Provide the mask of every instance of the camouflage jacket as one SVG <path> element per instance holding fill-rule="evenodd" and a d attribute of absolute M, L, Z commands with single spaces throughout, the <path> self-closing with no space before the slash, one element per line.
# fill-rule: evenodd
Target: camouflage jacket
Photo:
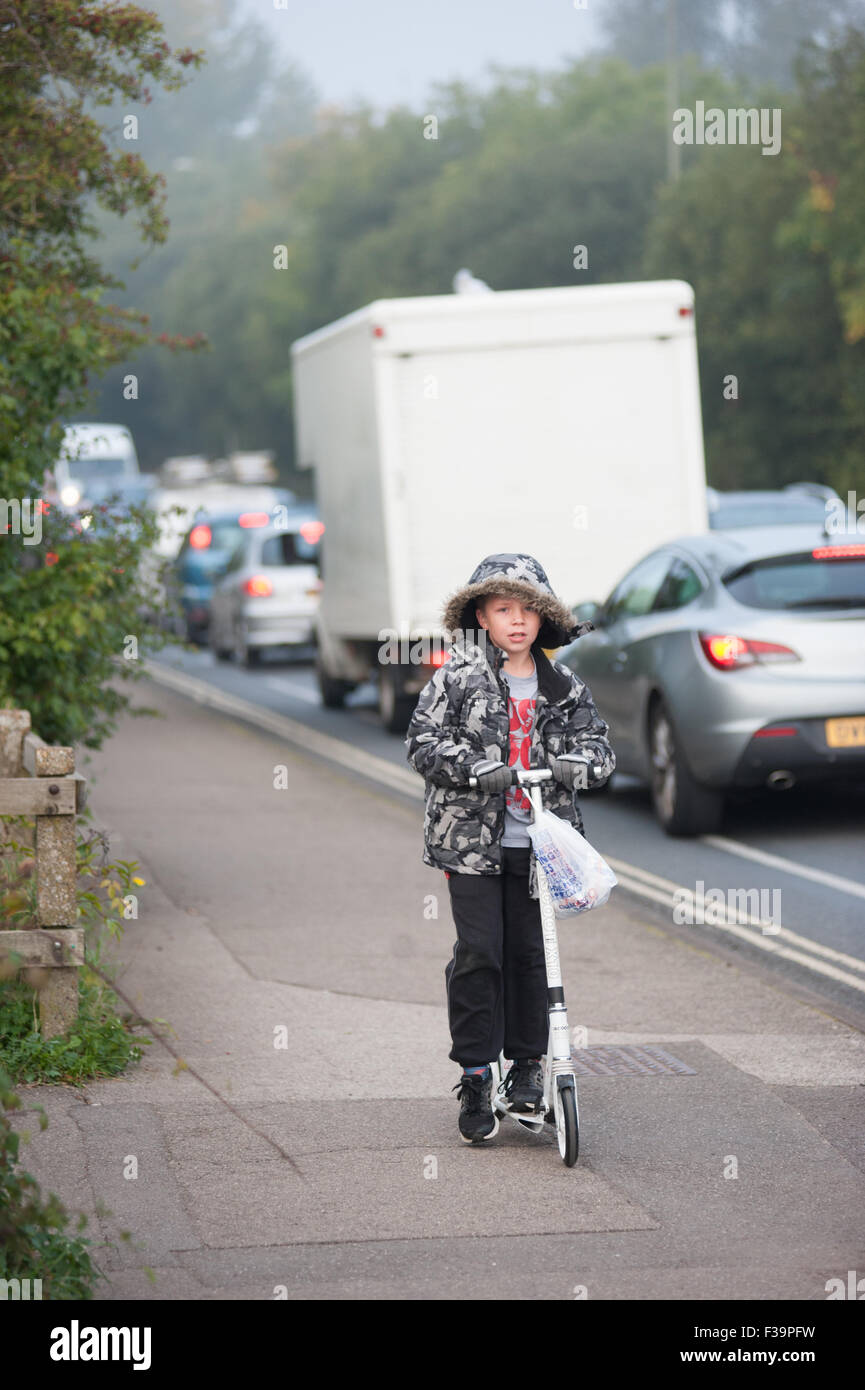
<path fill-rule="evenodd" d="M 490 795 L 468 785 L 472 765 L 483 758 L 509 762 L 508 682 L 500 669 L 507 654 L 491 640 L 479 647 L 461 636 L 451 644 L 449 656 L 421 692 L 406 735 L 407 761 L 426 780 L 423 862 L 452 873 L 501 874 L 506 793 Z M 564 664 L 547 657 L 540 644 L 543 629 L 532 647 L 538 678 L 535 719 L 530 741 L 530 766 L 545 767 L 548 757 L 577 752 L 589 759 L 588 785 L 605 781 L 615 768 L 615 756 L 607 739 L 608 726 L 598 713 L 586 684 Z M 541 784 L 542 805 L 585 834 L 577 793 L 552 780 Z M 529 894 L 539 898 L 534 852 L 530 854 Z M 591 766 L 600 765 L 602 774 L 592 777 Z"/>

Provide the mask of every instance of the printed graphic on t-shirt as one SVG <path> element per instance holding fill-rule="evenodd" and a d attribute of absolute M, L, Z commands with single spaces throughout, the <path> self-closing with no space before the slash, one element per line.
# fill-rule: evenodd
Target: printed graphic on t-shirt
<path fill-rule="evenodd" d="M 509 766 L 516 766 L 528 770 L 530 765 L 531 732 L 533 726 L 536 698 L 516 699 L 509 697 Z M 516 810 L 529 817 L 531 811 L 531 803 L 526 791 L 522 787 L 514 786 L 506 790 L 506 805 L 511 811 Z"/>

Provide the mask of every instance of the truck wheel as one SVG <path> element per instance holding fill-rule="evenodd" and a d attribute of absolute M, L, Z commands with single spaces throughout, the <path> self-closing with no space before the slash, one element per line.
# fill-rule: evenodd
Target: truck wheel
<path fill-rule="evenodd" d="M 405 733 L 418 699 L 418 695 L 408 695 L 403 691 L 402 676 L 399 666 L 390 664 L 381 667 L 379 681 L 379 708 L 382 721 L 386 730 L 393 733 Z"/>
<path fill-rule="evenodd" d="M 651 793 L 656 816 L 665 832 L 671 836 L 692 836 L 714 832 L 720 825 L 724 808 L 724 794 L 697 783 L 687 765 L 680 743 L 677 739 L 669 713 L 663 701 L 658 699 L 652 708 L 649 721 L 649 732 L 651 771 Z"/>
<path fill-rule="evenodd" d="M 353 687 L 353 683 L 329 676 L 324 670 L 317 652 L 315 664 L 315 671 L 322 702 L 325 708 L 343 708 L 346 696 Z"/>

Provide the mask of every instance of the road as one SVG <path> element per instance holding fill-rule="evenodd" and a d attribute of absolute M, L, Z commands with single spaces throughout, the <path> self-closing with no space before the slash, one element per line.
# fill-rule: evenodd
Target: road
<path fill-rule="evenodd" d="M 747 957 L 756 969 L 779 974 L 803 999 L 824 1000 L 841 1018 L 858 1025 L 865 1016 L 865 789 L 766 792 L 730 803 L 721 833 L 686 839 L 665 836 L 652 814 L 648 789 L 632 778 L 618 777 L 608 793 L 586 795 L 583 802 L 588 836 L 615 868 L 621 889 L 671 925 L 715 948 Z M 165 649 L 150 665 L 186 694 L 202 685 L 230 712 L 233 699 L 286 718 L 339 744 L 323 743 L 319 751 L 339 762 L 364 761 L 362 775 L 384 782 L 397 794 L 420 798 L 423 782 L 406 766 L 403 739 L 383 730 L 377 713 L 375 688 L 369 683 L 351 694 L 343 711 L 322 708 L 311 662 L 301 659 L 276 660 L 269 653 L 260 668 L 252 671 L 216 661 L 208 650 L 187 651 L 179 646 Z M 718 922 L 682 921 L 681 890 L 697 895 L 719 889 L 725 901 Z"/>

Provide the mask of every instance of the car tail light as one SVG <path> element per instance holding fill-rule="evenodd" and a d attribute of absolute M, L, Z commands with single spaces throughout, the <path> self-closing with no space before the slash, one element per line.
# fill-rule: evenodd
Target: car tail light
<path fill-rule="evenodd" d="M 700 632 L 699 637 L 702 648 L 708 660 L 715 668 L 724 670 L 737 669 L 759 663 L 799 660 L 799 656 L 793 649 L 781 644 L 742 638 L 736 635 Z"/>
<path fill-rule="evenodd" d="M 190 548 L 199 549 L 206 549 L 211 545 L 212 539 L 212 535 L 210 527 L 205 524 L 198 524 L 192 528 L 189 537 L 189 542 Z"/>
<path fill-rule="evenodd" d="M 238 517 L 238 525 L 244 528 L 254 528 L 268 526 L 270 523 L 270 518 L 267 512 L 245 512 Z"/>
<path fill-rule="evenodd" d="M 273 586 L 271 581 L 266 575 L 253 575 L 244 582 L 243 588 L 246 594 L 253 597 L 258 597 L 271 596 L 273 592 Z"/>
<path fill-rule="evenodd" d="M 444 649 L 440 649 L 431 653 L 429 664 L 434 667 L 440 667 L 449 659 L 450 653 Z"/>
<path fill-rule="evenodd" d="M 798 727 L 794 725 L 786 725 L 782 726 L 771 726 L 756 730 L 753 736 L 754 738 L 763 737 L 788 736 L 794 736 L 798 735 L 799 731 Z"/>
<path fill-rule="evenodd" d="M 812 558 L 819 560 L 854 559 L 865 558 L 865 544 L 860 543 L 835 546 L 829 546 L 819 547 L 812 550 Z"/>
<path fill-rule="evenodd" d="M 305 541 L 312 545 L 316 544 L 325 530 L 325 525 L 320 521 L 315 520 L 302 523 L 299 528 L 299 532 Z"/>

